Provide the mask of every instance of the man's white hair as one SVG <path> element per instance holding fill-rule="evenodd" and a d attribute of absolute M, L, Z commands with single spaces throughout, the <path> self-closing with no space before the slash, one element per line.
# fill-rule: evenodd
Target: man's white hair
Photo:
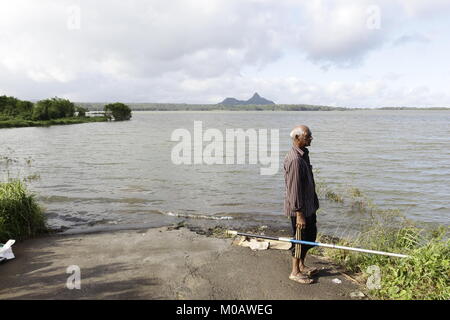
<path fill-rule="evenodd" d="M 297 127 L 295 128 L 291 131 L 290 136 L 293 139 L 295 139 L 296 136 L 303 136 L 307 134 L 305 133 L 307 133 L 305 129 L 301 127 Z"/>

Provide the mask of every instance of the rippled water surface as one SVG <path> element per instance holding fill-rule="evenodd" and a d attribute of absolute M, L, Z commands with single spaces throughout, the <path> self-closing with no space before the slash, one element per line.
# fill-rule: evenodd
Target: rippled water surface
<path fill-rule="evenodd" d="M 409 218 L 426 223 L 448 224 L 450 216 L 450 112 L 444 111 L 376 111 L 322 112 L 134 112 L 132 121 L 112 123 L 95 123 L 44 128 L 0 129 L 0 155 L 13 160 L 1 162 L 2 175 L 30 177 L 29 185 L 45 208 L 51 225 L 82 229 L 87 229 L 95 226 L 156 225 L 195 217 L 213 223 L 227 222 L 241 225 L 286 224 L 286 219 L 282 217 L 284 185 L 282 163 L 285 154 L 290 147 L 289 132 L 294 125 L 303 124 L 310 126 L 314 137 L 310 151 L 311 161 L 316 171 L 316 181 L 339 194 L 348 195 L 349 188 L 357 188 L 382 209 L 401 209 Z M 225 165 L 174 165 L 171 160 L 171 150 L 177 143 L 170 140 L 172 132 L 179 127 L 193 132 L 194 121 L 202 121 L 204 130 L 215 127 L 224 133 L 226 128 L 280 129 L 280 167 L 277 174 L 269 176 L 260 175 L 261 164 Z M 321 197 L 321 209 L 319 213 L 319 225 L 323 231 L 331 233 L 344 226 L 356 225 L 361 219 L 360 214 L 351 210 L 349 203 L 339 204 Z"/>

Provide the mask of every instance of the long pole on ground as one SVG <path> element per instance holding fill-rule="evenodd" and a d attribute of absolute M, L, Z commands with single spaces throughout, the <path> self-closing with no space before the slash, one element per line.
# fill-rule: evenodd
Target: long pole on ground
<path fill-rule="evenodd" d="M 294 243 L 295 244 L 301 244 L 315 246 L 325 247 L 329 248 L 346 250 L 374 254 L 389 256 L 404 258 L 410 257 L 408 255 L 379 251 L 366 249 L 343 246 L 338 245 L 307 241 L 301 240 L 297 240 L 289 238 L 281 237 L 276 237 L 261 235 L 237 232 L 238 231 L 227 230 L 227 234 L 236 236 L 236 235 L 248 237 L 266 239 L 271 240 L 275 240 Z"/>

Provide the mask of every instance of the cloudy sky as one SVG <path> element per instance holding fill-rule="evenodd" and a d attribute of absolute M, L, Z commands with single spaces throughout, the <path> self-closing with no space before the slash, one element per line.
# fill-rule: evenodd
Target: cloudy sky
<path fill-rule="evenodd" d="M 450 107 L 450 1 L 446 0 L 233 0 L 95 0 L 0 0 L 0 95 L 11 95 L 24 99 L 40 99 L 54 96 L 65 97 L 75 101 L 105 102 L 116 101 L 133 102 L 216 103 L 230 96 L 246 100 L 255 92 L 278 103 L 292 104 L 299 103 L 356 107 L 410 106 L 417 107 Z"/>

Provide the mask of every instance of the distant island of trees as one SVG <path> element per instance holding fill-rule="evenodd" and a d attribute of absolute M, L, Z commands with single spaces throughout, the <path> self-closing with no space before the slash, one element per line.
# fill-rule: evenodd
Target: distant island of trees
<path fill-rule="evenodd" d="M 369 108 L 355 108 L 337 107 L 317 105 L 301 104 L 285 104 L 263 105 L 235 105 L 213 104 L 202 104 L 170 103 L 126 103 L 132 111 L 343 111 L 366 110 L 450 110 L 450 108 L 441 107 L 427 108 L 399 107 Z M 103 110 L 105 103 L 97 103 L 79 102 L 77 105 L 92 111 L 98 111 Z"/>
<path fill-rule="evenodd" d="M 131 119 L 131 109 L 126 105 L 122 103 L 118 103 L 108 104 L 103 107 L 103 115 L 91 117 L 87 115 L 88 109 L 81 106 L 78 106 L 69 100 L 56 97 L 48 99 L 41 100 L 35 103 L 18 99 L 14 97 L 4 95 L 0 97 L 0 128 L 22 127 L 35 126 L 44 126 L 81 123 L 90 122 L 99 122 L 111 120 L 119 121 Z"/>

